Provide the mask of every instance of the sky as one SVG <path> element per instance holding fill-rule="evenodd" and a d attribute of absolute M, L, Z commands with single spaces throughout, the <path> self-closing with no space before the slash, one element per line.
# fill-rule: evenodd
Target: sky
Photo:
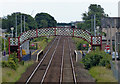
<path fill-rule="evenodd" d="M 11 13 L 16 12 L 20 12 L 28 14 L 33 16 L 33 17 L 38 13 L 39 13 L 43 12 L 48 13 L 54 17 L 57 22 L 64 22 L 68 23 L 72 21 L 81 21 L 82 19 L 82 13 L 88 12 L 88 8 L 90 5 L 91 4 L 97 4 L 101 5 L 102 8 L 104 8 L 105 13 L 109 15 L 111 17 L 117 17 L 118 15 L 118 3 L 120 0 L 0 0 L 0 8 L 1 12 L 0 13 L 0 17 L 7 16 L 7 15 L 11 15 Z"/>

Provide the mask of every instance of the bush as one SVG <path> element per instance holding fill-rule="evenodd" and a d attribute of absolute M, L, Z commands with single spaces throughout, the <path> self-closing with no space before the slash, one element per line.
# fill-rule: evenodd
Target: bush
<path fill-rule="evenodd" d="M 12 69 L 16 70 L 18 66 L 18 60 L 17 55 L 14 51 L 14 53 L 10 54 L 10 57 L 9 55 L 8 61 L 2 61 L 2 67 L 8 67 Z"/>
<path fill-rule="evenodd" d="M 17 53 L 13 52 L 15 53 L 10 54 L 9 58 L 7 59 L 9 60 L 7 61 L 12 60 L 16 63 L 18 63 L 19 59 L 17 57 Z"/>
<path fill-rule="evenodd" d="M 89 46 L 89 45 L 90 44 L 85 41 L 79 38 L 73 38 L 74 41 L 78 50 L 88 50 Z M 84 44 L 88 45 L 84 48 L 83 45 Z"/>
<path fill-rule="evenodd" d="M 97 65 L 102 66 L 107 66 L 105 67 L 109 66 L 110 68 L 109 63 L 110 65 L 111 56 L 103 51 L 97 50 L 95 51 L 91 51 L 90 53 L 86 54 L 85 58 L 82 59 L 82 60 L 84 64 L 86 69 L 88 69 L 94 66 L 99 66 Z"/>
<path fill-rule="evenodd" d="M 9 64 L 9 68 L 16 70 L 18 66 L 13 60 L 9 60 L 8 62 Z"/>
<path fill-rule="evenodd" d="M 18 66 L 13 60 L 8 60 L 10 61 L 2 61 L 2 65 L 3 69 L 4 67 L 8 67 L 12 69 L 16 70 Z"/>
<path fill-rule="evenodd" d="M 24 65 L 24 61 L 21 61 L 20 64 L 23 65 Z"/>
<path fill-rule="evenodd" d="M 9 65 L 8 61 L 2 61 L 2 67 L 8 67 Z"/>

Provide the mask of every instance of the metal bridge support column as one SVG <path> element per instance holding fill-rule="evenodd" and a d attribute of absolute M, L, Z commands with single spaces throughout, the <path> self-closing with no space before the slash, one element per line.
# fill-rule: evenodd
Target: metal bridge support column
<path fill-rule="evenodd" d="M 92 40 L 93 36 L 91 36 L 91 52 L 93 49 L 93 41 Z"/>
<path fill-rule="evenodd" d="M 36 29 L 36 37 L 38 37 L 38 29 Z"/>
<path fill-rule="evenodd" d="M 73 38 L 74 36 L 74 27 L 73 29 Z"/>
<path fill-rule="evenodd" d="M 101 47 L 101 52 L 102 50 L 102 35 L 101 37 L 101 41 L 100 39 Z"/>
<path fill-rule="evenodd" d="M 9 57 L 10 55 L 10 37 L 8 38 L 9 44 Z"/>
<path fill-rule="evenodd" d="M 56 37 L 56 28 L 54 28 L 54 33 Z"/>
<path fill-rule="evenodd" d="M 20 57 L 20 37 L 18 37 L 18 56 L 19 62 L 21 60 Z"/>

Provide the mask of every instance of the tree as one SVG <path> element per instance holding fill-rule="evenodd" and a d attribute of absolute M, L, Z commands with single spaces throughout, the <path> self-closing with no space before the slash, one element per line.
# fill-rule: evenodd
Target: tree
<path fill-rule="evenodd" d="M 77 28 L 85 29 L 85 27 L 86 27 L 84 23 L 77 23 Z"/>
<path fill-rule="evenodd" d="M 41 22 L 40 27 L 45 28 L 43 27 L 48 27 L 48 22 L 46 20 L 42 20 L 41 19 L 40 24 Z"/>
<path fill-rule="evenodd" d="M 106 17 L 109 15 L 105 14 L 105 13 L 103 8 L 99 5 L 95 4 L 91 4 L 88 8 L 88 12 L 86 12 L 82 14 L 83 16 L 83 20 L 85 21 L 83 25 L 85 25 L 86 29 L 90 29 L 91 27 L 91 16 L 93 19 L 93 15 L 96 15 L 96 26 L 101 26 L 101 19 L 102 17 Z"/>
<path fill-rule="evenodd" d="M 54 18 L 55 17 L 53 17 L 47 13 L 37 13 L 35 17 L 35 19 L 37 23 L 38 28 L 49 27 L 56 27 L 57 22 L 56 21 Z"/>
<path fill-rule="evenodd" d="M 23 20 L 24 22 L 24 15 L 25 17 L 25 27 L 26 31 L 30 29 L 36 29 L 37 28 L 37 24 L 33 17 L 27 14 L 22 13 L 18 12 L 17 13 L 13 13 L 10 15 L 8 15 L 2 18 L 2 28 L 4 29 L 8 29 L 6 30 L 10 33 L 11 32 L 10 28 L 12 27 L 16 28 L 16 22 L 15 24 L 16 16 L 17 14 L 17 22 L 18 32 L 18 36 L 20 34 L 21 22 L 21 14 L 22 16 L 22 24 L 24 24 Z M 22 25 L 22 28 L 24 28 L 24 25 Z M 14 31 L 15 33 L 15 28 Z"/>

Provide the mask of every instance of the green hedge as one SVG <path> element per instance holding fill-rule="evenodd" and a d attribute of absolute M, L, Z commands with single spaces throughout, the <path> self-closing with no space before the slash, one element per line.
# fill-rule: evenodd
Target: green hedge
<path fill-rule="evenodd" d="M 90 53 L 86 54 L 86 55 L 82 60 L 86 69 L 88 69 L 94 66 L 107 66 L 105 67 L 110 68 L 110 60 L 112 59 L 111 55 L 108 54 L 103 51 L 97 50 L 95 51 L 91 51 Z"/>
<path fill-rule="evenodd" d="M 17 54 L 15 52 L 11 54 L 10 55 L 8 59 L 8 61 L 2 61 L 2 67 L 7 67 L 12 69 L 17 70 L 18 66 L 19 68 L 18 64 L 19 62 L 17 61 L 19 61 L 17 57 Z M 23 65 L 24 65 L 24 61 L 21 61 L 20 64 Z"/>

